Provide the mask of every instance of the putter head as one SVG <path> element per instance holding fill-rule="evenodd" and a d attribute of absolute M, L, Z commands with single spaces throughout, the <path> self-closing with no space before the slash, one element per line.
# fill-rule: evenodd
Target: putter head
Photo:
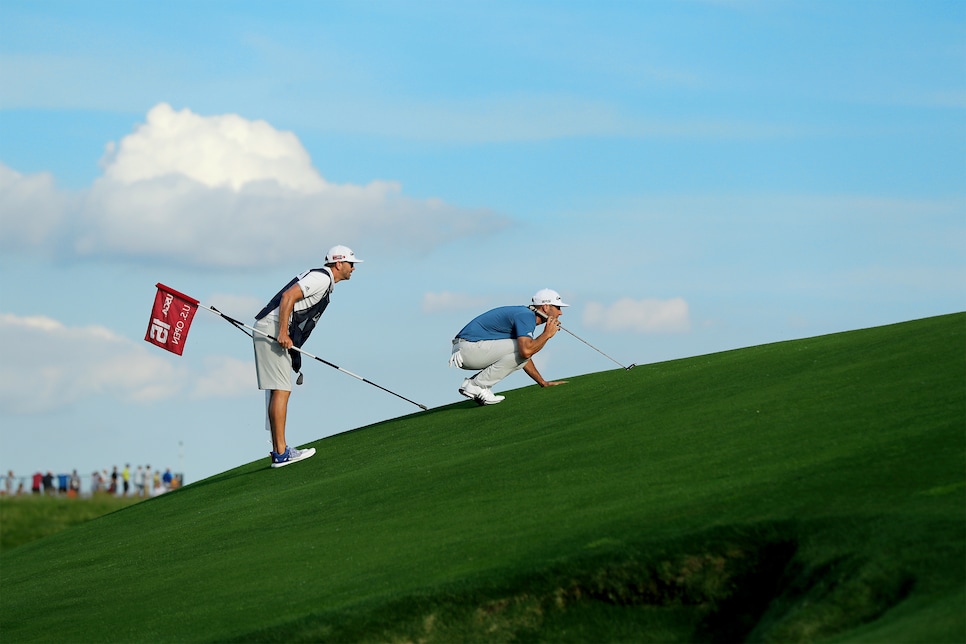
<path fill-rule="evenodd" d="M 626 370 L 630 370 L 636 366 L 637 365 L 633 363 L 631 364 L 624 369 Z"/>

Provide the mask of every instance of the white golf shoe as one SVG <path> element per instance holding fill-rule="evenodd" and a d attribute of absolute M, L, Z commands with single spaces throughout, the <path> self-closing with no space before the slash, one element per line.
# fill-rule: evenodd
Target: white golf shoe
<path fill-rule="evenodd" d="M 476 385 L 469 379 L 465 379 L 459 389 L 460 394 L 468 398 L 473 398 L 484 389 Z"/>
<path fill-rule="evenodd" d="M 506 398 L 501 395 L 495 395 L 489 388 L 484 388 L 482 392 L 476 395 L 473 399 L 480 405 L 489 405 L 496 404 L 504 400 Z"/>
<path fill-rule="evenodd" d="M 504 400 L 505 396 L 496 395 L 488 388 L 481 387 L 473 383 L 470 379 L 465 379 L 458 392 L 464 396 L 474 400 L 480 405 L 487 405 L 496 404 Z"/>

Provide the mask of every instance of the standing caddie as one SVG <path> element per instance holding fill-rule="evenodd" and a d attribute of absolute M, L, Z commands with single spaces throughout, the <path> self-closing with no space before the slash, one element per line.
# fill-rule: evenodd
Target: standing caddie
<path fill-rule="evenodd" d="M 542 289 L 533 296 L 529 306 L 510 306 L 498 307 L 480 315 L 468 323 L 453 339 L 449 365 L 468 370 L 479 370 L 476 374 L 464 380 L 459 390 L 460 394 L 474 400 L 480 405 L 489 405 L 501 402 L 506 397 L 492 393 L 492 387 L 516 370 L 522 369 L 541 387 L 560 385 L 566 381 L 546 381 L 533 363 L 531 357 L 542 349 L 559 328 L 559 317 L 565 304 L 558 293 L 550 289 Z M 541 334 L 534 339 L 532 335 L 540 324 L 547 324 Z"/>
<path fill-rule="evenodd" d="M 259 390 L 266 390 L 266 400 L 268 423 L 272 438 L 271 467 L 277 468 L 314 456 L 315 448 L 296 449 L 286 443 L 286 424 L 287 408 L 292 388 L 292 373 L 301 371 L 301 354 L 291 348 L 303 345 L 329 303 L 330 297 L 336 283 L 350 279 L 356 264 L 361 262 L 348 247 L 339 245 L 331 248 L 325 258 L 325 267 L 307 270 L 291 280 L 256 316 L 253 338 L 256 372 Z"/>

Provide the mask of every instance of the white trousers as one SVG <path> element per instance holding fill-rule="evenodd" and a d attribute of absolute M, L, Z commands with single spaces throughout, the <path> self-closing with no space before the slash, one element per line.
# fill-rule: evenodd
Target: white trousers
<path fill-rule="evenodd" d="M 529 360 L 520 356 L 517 349 L 517 341 L 513 339 L 485 340 L 474 342 L 458 339 L 458 349 L 462 362 L 461 368 L 469 370 L 481 370 L 474 377 L 470 378 L 471 382 L 481 387 L 489 388 L 495 385 L 512 373 L 524 367 Z"/>

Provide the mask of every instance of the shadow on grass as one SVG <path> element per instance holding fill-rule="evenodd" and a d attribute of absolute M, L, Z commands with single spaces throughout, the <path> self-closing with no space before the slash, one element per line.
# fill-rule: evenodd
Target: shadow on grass
<path fill-rule="evenodd" d="M 883 569 L 855 557 L 841 557 L 816 565 L 800 560 L 797 526 L 773 525 L 723 529 L 672 544 L 616 545 L 611 551 L 559 562 L 551 568 L 520 572 L 499 586 L 480 579 L 475 586 L 453 587 L 430 595 L 405 597 L 391 603 L 367 607 L 354 606 L 340 613 L 320 613 L 278 627 L 247 634 L 239 641 L 311 641 L 530 642 L 636 641 L 687 642 L 808 641 L 846 631 L 876 619 L 910 593 L 914 580 L 900 572 Z"/>

